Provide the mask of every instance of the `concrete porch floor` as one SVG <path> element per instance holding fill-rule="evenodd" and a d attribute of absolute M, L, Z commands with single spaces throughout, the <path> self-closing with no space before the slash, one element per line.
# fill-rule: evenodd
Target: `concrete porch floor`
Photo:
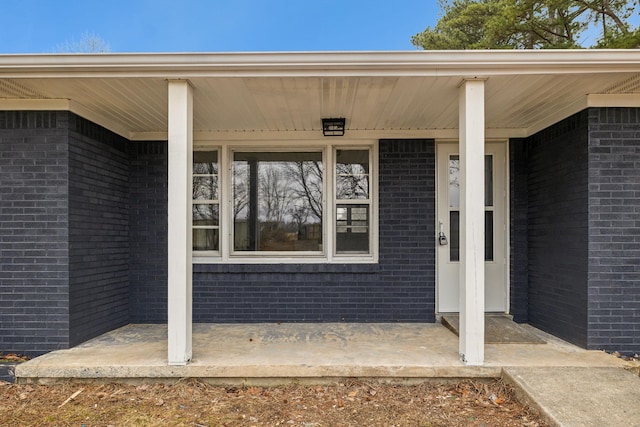
<path fill-rule="evenodd" d="M 624 367 L 626 362 L 603 352 L 583 350 L 527 325 L 522 325 L 546 341 L 546 344 L 485 344 L 485 366 L 465 366 L 458 358 L 458 337 L 440 324 L 378 324 L 330 323 L 326 324 L 193 324 L 193 360 L 187 366 L 167 366 L 167 325 L 131 324 L 110 332 L 70 349 L 54 351 L 16 367 L 17 382 L 45 382 L 58 379 L 165 380 L 194 377 L 220 383 L 277 383 L 290 379 L 316 381 L 339 377 L 370 377 L 394 380 L 499 377 L 505 367 L 535 368 L 540 367 Z"/>
<path fill-rule="evenodd" d="M 583 350 L 529 326 L 523 326 L 544 340 L 547 344 L 485 344 L 485 367 L 464 366 L 458 359 L 458 337 L 440 324 L 333 324 L 195 324 L 193 336 L 193 361 L 187 366 L 167 366 L 167 325 L 129 325 L 103 335 L 71 349 L 56 351 L 16 366 L 16 380 L 21 383 L 37 382 L 44 383 L 62 380 L 96 381 L 173 382 L 185 377 L 197 377 L 212 383 L 242 385 L 273 385 L 295 381 L 311 383 L 334 382 L 337 378 L 354 377 L 405 383 L 463 378 L 501 377 L 513 386 L 521 401 L 536 409 L 553 426 L 640 426 L 640 377 L 624 369 L 630 363 L 604 352 Z"/>

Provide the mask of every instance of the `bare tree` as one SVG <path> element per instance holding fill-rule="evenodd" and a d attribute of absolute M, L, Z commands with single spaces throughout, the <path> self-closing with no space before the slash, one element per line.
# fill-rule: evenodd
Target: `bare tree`
<path fill-rule="evenodd" d="M 295 184 L 292 189 L 293 196 L 298 199 L 306 200 L 308 209 L 308 214 L 312 214 L 321 224 L 323 212 L 322 209 L 323 204 L 322 202 L 323 170 L 321 161 L 300 161 L 293 163 L 287 163 L 286 175 Z"/>
<path fill-rule="evenodd" d="M 72 38 L 71 41 L 66 41 L 65 43 L 57 45 L 55 51 L 62 53 L 107 53 L 111 51 L 109 43 L 94 33 L 84 32 L 81 36 L 79 40 Z"/>
<path fill-rule="evenodd" d="M 283 169 L 281 164 L 276 164 L 261 168 L 259 182 L 260 200 L 262 203 L 260 210 L 263 218 L 268 221 L 280 224 L 285 222 L 286 211 L 291 201 L 291 189 L 285 176 L 284 177 Z"/>

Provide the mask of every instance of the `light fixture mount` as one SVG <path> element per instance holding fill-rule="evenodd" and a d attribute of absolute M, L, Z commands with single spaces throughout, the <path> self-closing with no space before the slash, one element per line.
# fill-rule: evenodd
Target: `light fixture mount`
<path fill-rule="evenodd" d="M 345 132 L 345 128 L 346 118 L 322 118 L 322 128 L 324 136 L 344 136 Z"/>

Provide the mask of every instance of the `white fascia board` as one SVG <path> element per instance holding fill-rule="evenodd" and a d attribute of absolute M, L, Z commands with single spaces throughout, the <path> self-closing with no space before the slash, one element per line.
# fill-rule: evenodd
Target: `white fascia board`
<path fill-rule="evenodd" d="M 587 96 L 587 107 L 640 107 L 640 93 L 636 94 L 591 94 Z"/>
<path fill-rule="evenodd" d="M 70 100 L 66 99 L 25 99 L 5 98 L 0 100 L 0 111 L 38 111 L 42 110 L 57 111 L 61 111 L 70 110 Z"/>
<path fill-rule="evenodd" d="M 241 77 L 260 76 L 452 76 L 531 74 L 552 74 L 610 72 L 640 72 L 640 50 L 483 50 L 477 51 L 410 51 L 388 52 L 303 52 L 261 53 L 181 53 L 75 54 L 0 55 L 0 77 L 8 78 L 79 77 L 160 77 L 170 79 L 223 76 Z"/>

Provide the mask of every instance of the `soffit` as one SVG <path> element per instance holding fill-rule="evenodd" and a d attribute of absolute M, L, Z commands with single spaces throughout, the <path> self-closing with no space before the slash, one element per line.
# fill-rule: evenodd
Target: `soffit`
<path fill-rule="evenodd" d="M 413 131 L 423 135 L 430 130 L 456 129 L 458 124 L 458 86 L 466 74 L 438 75 L 356 75 L 345 70 L 345 75 L 232 76 L 187 76 L 194 89 L 194 131 L 214 133 L 247 133 L 305 131 L 320 132 L 321 117 L 346 117 L 348 131 Z M 25 77 L 0 78 L 0 98 L 7 100 L 47 99 L 69 100 L 80 114 L 127 137 L 152 138 L 167 131 L 167 79 L 160 76 L 111 77 L 106 73 L 100 77 L 79 76 L 67 77 Z M 490 129 L 519 129 L 521 134 L 535 131 L 585 107 L 587 94 L 603 94 L 640 93 L 640 68 L 614 72 L 587 72 L 579 69 L 574 73 L 509 73 L 504 70 L 493 70 L 487 77 L 485 95 L 486 126 Z"/>

